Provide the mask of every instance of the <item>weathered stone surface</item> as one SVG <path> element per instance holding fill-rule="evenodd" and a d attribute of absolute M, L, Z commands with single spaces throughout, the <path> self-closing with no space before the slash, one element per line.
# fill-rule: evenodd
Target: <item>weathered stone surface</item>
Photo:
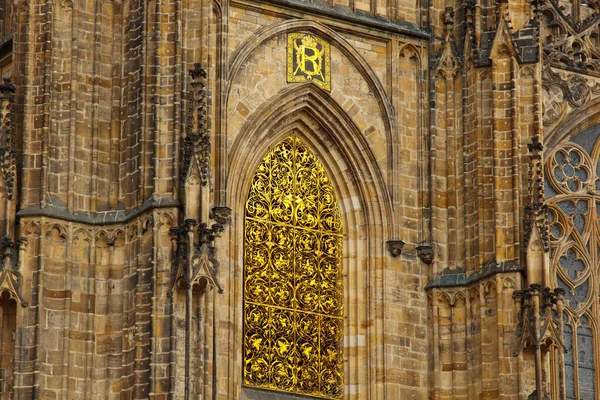
<path fill-rule="evenodd" d="M 244 216 L 251 180 L 260 161 L 274 145 L 293 134 L 321 160 L 336 192 L 343 221 L 344 399 L 523 399 L 536 387 L 534 351 L 529 347 L 516 356 L 520 315 L 512 293 L 533 283 L 557 287 L 546 256 L 531 257 L 531 207 L 537 207 L 535 224 L 545 224 L 543 187 L 529 181 L 544 178 L 539 169 L 531 173 L 527 145 L 535 135 L 547 148 L 533 166 L 545 165 L 545 155 L 586 129 L 600 125 L 597 7 L 580 7 L 567 16 L 558 1 L 467 2 L 463 4 L 398 0 L 227 0 L 26 1 L 0 1 L 0 73 L 11 76 L 16 92 L 0 95 L 0 229 L 14 246 L 13 255 L 0 245 L 1 270 L 23 279 L 0 282 L 0 399 L 295 399 L 303 396 L 248 389 L 243 386 Z M 310 83 L 288 83 L 287 33 L 310 33 L 330 44 L 331 91 Z M 554 352 L 544 366 L 558 365 L 544 375 L 553 399 L 566 389 L 558 377 L 561 356 Z M 597 363 L 600 346 L 597 315 L 589 313 Z M 600 386 L 600 367 L 595 370 L 596 391 Z M 6 143 L 8 128 L 16 138 Z"/>

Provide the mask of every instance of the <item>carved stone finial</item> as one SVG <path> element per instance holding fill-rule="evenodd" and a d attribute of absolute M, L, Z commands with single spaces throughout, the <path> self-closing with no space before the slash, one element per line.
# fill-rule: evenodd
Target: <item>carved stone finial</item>
<path fill-rule="evenodd" d="M 474 16 L 476 5 L 476 4 L 475 0 L 467 0 L 465 4 L 465 18 L 472 21 L 472 19 Z"/>
<path fill-rule="evenodd" d="M 444 42 L 440 54 L 437 58 L 437 60 L 434 65 L 434 69 L 440 74 L 447 79 L 453 79 L 457 73 L 461 62 L 457 59 L 454 42 L 454 9 L 449 5 L 445 10 L 444 16 L 445 34 Z"/>
<path fill-rule="evenodd" d="M 416 245 L 417 254 L 419 258 L 420 258 L 422 262 L 428 265 L 432 263 L 433 261 L 433 246 L 430 244 L 422 244 L 417 246 Z"/>
<path fill-rule="evenodd" d="M 181 176 L 181 182 L 185 184 L 187 178 L 194 160 L 202 186 L 206 186 L 211 182 L 210 169 L 211 145 L 211 133 L 209 128 L 208 109 L 206 82 L 207 74 L 206 70 L 202 68 L 200 63 L 194 63 L 194 69 L 188 70 L 191 77 L 189 94 L 188 92 L 189 101 L 187 133 L 183 141 L 183 164 Z"/>
<path fill-rule="evenodd" d="M 398 257 L 402 254 L 402 250 L 405 244 L 402 240 L 388 240 L 386 244 L 387 249 L 391 256 L 395 258 Z"/>
<path fill-rule="evenodd" d="M 207 78 L 207 74 L 206 70 L 202 68 L 201 63 L 194 63 L 194 68 L 190 70 L 189 69 L 189 74 L 192 78 L 193 80 L 197 80 L 201 78 Z"/>
<path fill-rule="evenodd" d="M 446 27 L 446 29 L 452 28 L 454 24 L 454 14 L 455 16 L 454 10 L 452 6 L 448 6 L 445 8 L 444 19 L 444 24 Z"/>
<path fill-rule="evenodd" d="M 211 209 L 209 217 L 215 221 L 219 224 L 224 226 L 229 224 L 231 220 L 231 208 L 224 206 L 216 206 Z"/>
<path fill-rule="evenodd" d="M 185 219 L 184 224 L 186 230 L 189 231 L 193 230 L 193 228 L 197 225 L 197 221 L 194 219 Z"/>

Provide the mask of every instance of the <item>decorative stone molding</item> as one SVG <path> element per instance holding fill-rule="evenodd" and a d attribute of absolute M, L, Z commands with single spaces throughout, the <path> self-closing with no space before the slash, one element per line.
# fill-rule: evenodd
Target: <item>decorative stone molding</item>
<path fill-rule="evenodd" d="M 160 197 L 154 198 L 150 197 L 139 207 L 133 210 L 102 211 L 93 213 L 79 213 L 75 214 L 68 211 L 66 207 L 52 204 L 48 204 L 43 208 L 36 206 L 28 207 L 17 212 L 17 217 L 21 218 L 34 217 L 45 217 L 80 223 L 100 226 L 124 224 L 129 222 L 137 218 L 147 218 L 148 214 L 156 210 L 180 207 L 181 203 L 171 197 Z"/>
<path fill-rule="evenodd" d="M 386 243 L 386 247 L 391 256 L 395 258 L 400 256 L 402 254 L 402 250 L 405 244 L 402 240 L 388 240 Z"/>
<path fill-rule="evenodd" d="M 200 63 L 195 63 L 193 69 L 188 72 L 191 77 L 190 86 L 191 86 L 188 113 L 187 134 L 183 142 L 183 166 L 181 176 L 181 182 L 185 183 L 193 164 L 197 165 L 199 175 L 202 186 L 206 186 L 210 181 L 211 136 L 207 118 L 207 95 L 206 84 L 207 74 L 206 70 L 202 68 Z"/>
<path fill-rule="evenodd" d="M 556 0 L 541 1 L 541 10 L 543 14 L 546 27 L 547 36 L 541 39 L 546 60 L 551 65 L 586 72 L 598 76 L 600 72 L 600 49 L 596 42 L 600 26 L 600 15 L 597 2 L 581 2 L 575 6 L 580 8 L 566 15 L 564 8 L 560 2 Z"/>
<path fill-rule="evenodd" d="M 551 125 L 560 121 L 566 114 L 569 106 L 574 109 L 586 105 L 592 98 L 592 94 L 600 94 L 600 85 L 596 82 L 580 75 L 572 74 L 565 72 L 555 72 L 548 64 L 543 70 L 543 89 L 544 93 L 543 100 L 543 121 L 544 125 Z"/>
<path fill-rule="evenodd" d="M 416 245 L 417 255 L 421 260 L 424 263 L 428 265 L 432 263 L 433 261 L 434 256 L 433 247 L 431 244 L 422 244 L 417 246 Z"/>
<path fill-rule="evenodd" d="M 198 229 L 194 231 L 197 221 L 192 219 L 186 219 L 182 225 L 170 229 L 173 253 L 172 264 L 172 286 L 168 296 L 172 296 L 174 289 L 178 286 L 184 286 L 188 289 L 196 285 L 209 288 L 216 287 L 220 293 L 224 292 L 217 278 L 219 263 L 216 257 L 215 239 L 219 237 L 223 231 L 223 226 L 217 223 L 210 227 L 205 223 L 200 223 Z"/>
<path fill-rule="evenodd" d="M 4 253 L 0 260 L 0 293 L 5 291 L 9 293 L 9 296 L 19 302 L 23 308 L 29 306 L 21 294 L 22 288 L 23 276 L 19 270 L 18 257 L 15 253 L 15 249 L 18 251 L 21 246 L 26 246 L 27 242 L 27 239 L 21 238 L 14 243 L 9 237 L 3 238 Z"/>
<path fill-rule="evenodd" d="M 512 272 L 523 272 L 524 270 L 522 266 L 512 261 L 499 262 L 491 261 L 479 270 L 468 275 L 462 268 L 458 267 L 452 270 L 448 268 L 445 269 L 433 280 L 426 285 L 425 289 L 440 288 L 463 287 L 487 279 L 487 278 L 498 274 Z"/>
<path fill-rule="evenodd" d="M 528 190 L 531 201 L 525 208 L 525 231 L 523 252 L 527 250 L 527 246 L 532 235 L 533 230 L 537 229 L 539 237 L 544 252 L 549 251 L 549 233 L 547 217 L 547 205 L 545 204 L 544 185 L 544 171 L 542 154 L 544 149 L 539 137 L 537 135 L 532 138 L 531 143 L 527 145 L 530 153 L 529 177 L 528 182 Z"/>

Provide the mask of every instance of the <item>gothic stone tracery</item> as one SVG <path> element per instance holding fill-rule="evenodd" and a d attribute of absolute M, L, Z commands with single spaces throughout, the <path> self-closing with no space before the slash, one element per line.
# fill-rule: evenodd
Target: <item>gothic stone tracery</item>
<path fill-rule="evenodd" d="M 564 316 L 565 346 L 565 383 L 567 399 L 587 399 L 596 397 L 599 379 L 596 367 L 599 361 L 597 324 L 598 320 L 598 299 L 600 252 L 600 130 L 598 126 L 581 133 L 558 147 L 549 156 L 546 163 L 546 194 L 549 211 L 551 255 L 551 279 L 555 286 L 565 289 L 566 309 Z"/>

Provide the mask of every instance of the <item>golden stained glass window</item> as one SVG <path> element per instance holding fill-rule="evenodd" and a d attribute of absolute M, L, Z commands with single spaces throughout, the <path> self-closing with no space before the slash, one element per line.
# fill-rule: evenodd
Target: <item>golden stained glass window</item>
<path fill-rule="evenodd" d="M 244 263 L 244 384 L 248 386 L 325 398 L 339 398 L 342 393 L 343 382 L 341 341 L 343 336 L 343 300 L 341 264 L 342 256 L 341 218 L 332 185 L 322 165 L 306 146 L 296 137 L 292 136 L 277 145 L 264 157 L 254 176 L 246 205 Z"/>

